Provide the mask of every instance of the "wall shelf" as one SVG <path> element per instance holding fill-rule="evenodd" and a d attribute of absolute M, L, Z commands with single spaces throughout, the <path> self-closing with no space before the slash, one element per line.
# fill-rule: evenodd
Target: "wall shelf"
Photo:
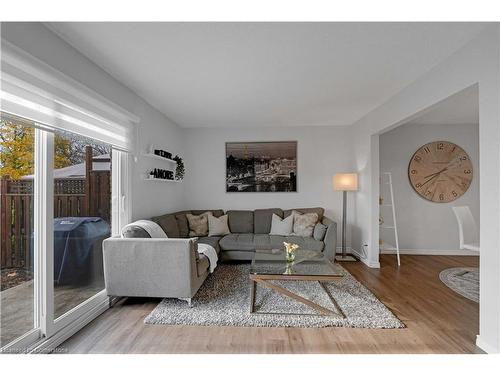
<path fill-rule="evenodd" d="M 149 153 L 146 153 L 142 155 L 145 157 L 150 158 L 163 161 L 170 164 L 177 166 L 177 162 L 174 160 L 170 159 L 157 155 Z"/>
<path fill-rule="evenodd" d="M 177 183 L 182 182 L 179 180 L 171 180 L 167 179 L 153 178 L 149 178 L 145 177 L 142 179 L 147 181 L 164 182 Z"/>

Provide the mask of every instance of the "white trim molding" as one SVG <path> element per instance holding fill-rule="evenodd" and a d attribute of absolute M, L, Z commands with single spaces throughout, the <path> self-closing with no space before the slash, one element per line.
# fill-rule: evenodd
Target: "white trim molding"
<path fill-rule="evenodd" d="M 109 308 L 109 302 L 107 298 L 101 302 L 79 318 L 66 326 L 51 337 L 44 340 L 30 351 L 30 354 L 51 353 L 61 344 L 87 325 L 103 313 Z M 61 353 L 64 353 L 64 348 L 61 348 Z"/>
<path fill-rule="evenodd" d="M 499 348 L 496 348 L 489 344 L 483 341 L 480 335 L 477 335 L 476 338 L 476 346 L 487 353 L 487 354 L 491 354 L 498 353 L 500 352 Z"/>
<path fill-rule="evenodd" d="M 363 263 L 367 265 L 368 267 L 373 268 L 380 268 L 380 262 L 376 261 L 378 262 L 371 261 L 365 257 L 362 253 L 356 250 L 351 247 L 347 247 L 346 249 L 346 253 L 354 255 L 357 258 Z M 336 250 L 336 254 L 341 254 L 342 252 L 342 248 L 337 246 Z"/>
<path fill-rule="evenodd" d="M 400 249 L 400 254 L 405 255 L 428 255 L 432 256 L 436 255 L 445 256 L 479 256 L 478 252 L 471 251 L 458 249 L 443 250 L 431 249 Z M 396 254 L 396 250 L 382 250 L 379 254 Z"/>

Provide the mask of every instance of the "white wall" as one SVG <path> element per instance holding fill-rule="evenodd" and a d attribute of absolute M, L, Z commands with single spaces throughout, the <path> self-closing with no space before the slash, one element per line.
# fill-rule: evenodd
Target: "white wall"
<path fill-rule="evenodd" d="M 353 170 L 353 165 L 350 129 L 343 127 L 280 127 L 278 128 L 246 128 L 242 129 L 214 128 L 194 128 L 186 129 L 186 178 L 184 183 L 186 207 L 194 209 L 216 208 L 229 209 L 250 209 L 276 207 L 289 208 L 320 206 L 326 209 L 326 215 L 337 221 L 340 230 L 342 203 L 342 193 L 332 191 L 332 174 Z M 297 141 L 298 170 L 297 174 L 298 192 L 282 193 L 227 193 L 225 185 L 225 143 L 236 141 L 289 141 Z M 351 193 L 349 218 L 353 219 L 353 197 Z"/>
<path fill-rule="evenodd" d="M 442 100 L 474 84 L 479 84 L 479 101 L 480 185 L 480 239 L 481 245 L 480 268 L 480 333 L 477 339 L 478 345 L 489 352 L 500 352 L 500 176 L 500 103 L 499 86 L 500 29 L 497 24 L 489 27 L 475 39 L 382 105 L 354 124 L 356 162 L 361 181 L 360 186 L 361 190 L 357 195 L 355 231 L 352 238 L 353 246 L 361 247 L 366 244 L 367 252 L 366 263 L 372 266 L 378 266 L 378 186 L 376 182 L 379 176 L 378 161 L 378 135 L 382 132 L 409 121 L 421 112 Z"/>
<path fill-rule="evenodd" d="M 475 219 L 479 223 L 479 124 L 423 125 L 411 123 L 403 125 L 381 135 L 379 141 L 380 165 L 380 172 L 391 172 L 393 183 L 400 249 L 413 253 L 431 253 L 447 255 L 470 253 L 459 249 L 459 238 L 457 222 L 452 210 L 452 206 L 463 205 L 469 206 Z M 436 140 L 445 140 L 457 144 L 467 152 L 471 159 L 474 173 L 472 182 L 466 193 L 455 201 L 447 203 L 435 203 L 424 199 L 417 194 L 409 183 L 408 174 L 408 163 L 414 152 L 423 145 Z M 392 212 L 390 207 L 381 207 L 381 215 L 386 223 L 392 222 Z M 392 231 L 382 230 L 380 237 L 390 243 L 394 243 Z M 381 194 L 385 202 L 389 202 L 388 189 L 382 189 Z"/>
<path fill-rule="evenodd" d="M 183 136 L 182 129 L 172 122 L 161 113 L 152 107 L 130 90 L 124 86 L 40 23 L 1 23 L 1 37 L 43 61 L 138 116 L 141 120 L 138 131 L 138 155 L 153 142 L 157 146 L 183 156 Z M 173 183 L 165 183 L 142 181 L 139 176 L 152 166 L 161 167 L 152 161 L 139 156 L 136 162 L 132 161 L 132 214 L 134 219 L 150 217 L 154 215 L 182 209 L 182 185 Z"/>

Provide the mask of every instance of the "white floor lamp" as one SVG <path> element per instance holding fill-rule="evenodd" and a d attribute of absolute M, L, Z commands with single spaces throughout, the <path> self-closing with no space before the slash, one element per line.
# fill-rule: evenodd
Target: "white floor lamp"
<path fill-rule="evenodd" d="M 347 203 L 347 191 L 358 191 L 358 177 L 357 173 L 338 173 L 333 176 L 333 187 L 334 191 L 343 191 L 343 201 L 342 224 L 342 236 L 341 243 L 342 255 L 334 257 L 336 261 L 357 261 L 357 259 L 352 256 L 346 254 L 346 225 Z"/>

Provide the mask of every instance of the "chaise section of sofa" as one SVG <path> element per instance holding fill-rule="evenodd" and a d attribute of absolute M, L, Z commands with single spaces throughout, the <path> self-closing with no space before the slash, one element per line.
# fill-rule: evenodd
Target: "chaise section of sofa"
<path fill-rule="evenodd" d="M 138 238 L 128 238 L 112 237 L 103 241 L 103 260 L 106 288 L 108 296 L 167 297 L 186 299 L 192 298 L 209 274 L 209 265 L 208 258 L 198 254 L 196 241 L 192 239 Z"/>

